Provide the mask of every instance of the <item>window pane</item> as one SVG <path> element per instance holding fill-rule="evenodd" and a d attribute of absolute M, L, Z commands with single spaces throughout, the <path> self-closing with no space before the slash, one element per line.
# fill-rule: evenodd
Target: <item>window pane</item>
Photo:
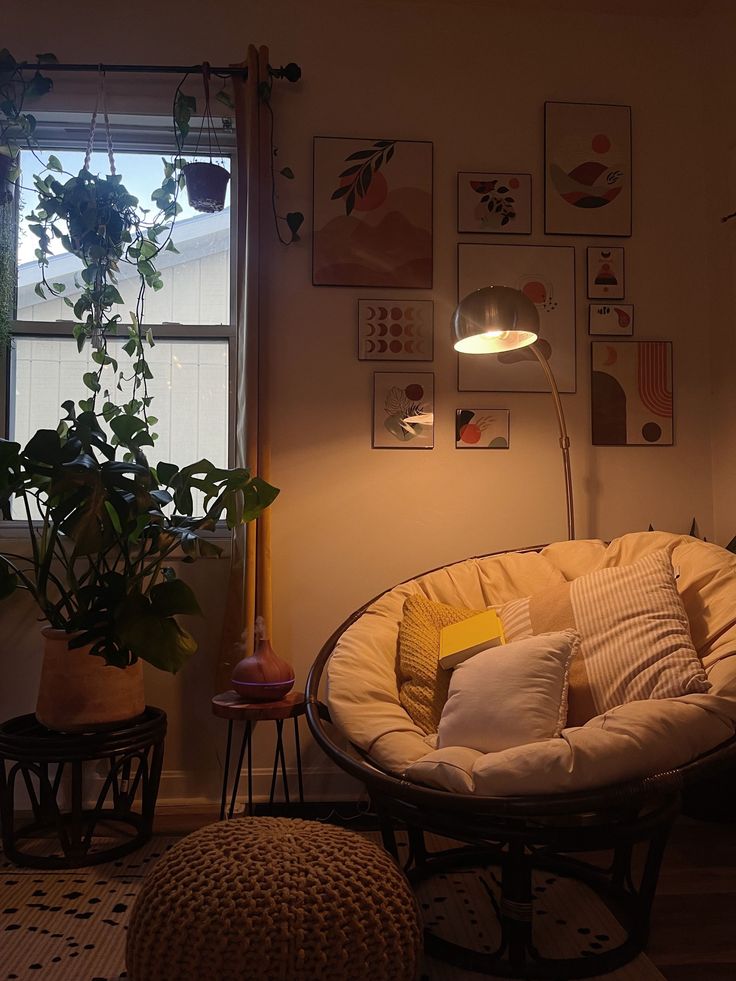
<path fill-rule="evenodd" d="M 200 214 L 189 207 L 185 189 L 178 198 L 183 210 L 177 219 L 173 240 L 181 254 L 163 251 L 155 261 L 164 281 L 164 288 L 157 292 L 146 290 L 145 319 L 148 324 L 173 323 L 212 325 L 228 324 L 230 320 L 230 193 L 229 186 L 224 210 L 220 213 Z M 18 321 L 52 321 L 71 319 L 71 310 L 60 297 L 42 301 L 33 290 L 40 277 L 34 254 L 37 240 L 20 219 L 18 258 Z M 149 195 L 163 181 L 163 166 L 160 154 L 115 152 L 117 169 L 127 189 L 138 198 L 142 207 L 151 209 L 151 219 L 155 213 L 155 206 Z M 80 294 L 74 286 L 74 274 L 81 269 L 81 263 L 58 246 L 47 270 L 47 281 L 65 283 L 67 297 L 73 300 Z M 134 266 L 121 263 L 119 289 L 126 305 L 121 310 L 124 322 L 129 322 L 128 310 L 135 309 L 139 280 Z M 23 195 L 23 214 L 29 214 L 37 200 L 32 187 L 32 174 L 41 167 L 33 154 L 25 151 L 22 155 L 22 183 L 26 189 Z M 45 160 L 52 151 L 59 158 L 64 170 L 73 175 L 82 168 L 84 153 L 66 150 L 43 150 L 39 155 Z M 106 154 L 94 153 L 91 162 L 91 172 L 105 175 L 110 171 Z M 230 170 L 229 157 L 217 160 Z M 187 154 L 188 162 L 197 159 Z"/>
<path fill-rule="evenodd" d="M 155 398 L 149 412 L 159 420 L 153 428 L 160 435 L 154 447 L 146 447 L 146 456 L 152 465 L 162 460 L 184 466 L 205 457 L 218 467 L 226 467 L 228 456 L 228 346 L 226 341 L 175 341 L 159 341 L 145 353 L 154 376 L 147 391 Z M 68 399 L 78 400 L 90 396 L 81 379 L 84 371 L 96 370 L 88 344 L 81 355 L 72 339 L 47 337 L 19 337 L 14 341 L 12 361 L 14 400 L 10 438 L 24 445 L 39 428 L 56 428 L 63 413 L 59 404 Z M 108 385 L 112 401 L 119 404 L 130 400 L 130 391 L 118 392 L 114 386 L 114 378 L 109 368 Z M 109 354 L 120 359 L 120 368 L 126 367 L 130 359 L 119 349 L 123 341 L 109 340 Z"/>

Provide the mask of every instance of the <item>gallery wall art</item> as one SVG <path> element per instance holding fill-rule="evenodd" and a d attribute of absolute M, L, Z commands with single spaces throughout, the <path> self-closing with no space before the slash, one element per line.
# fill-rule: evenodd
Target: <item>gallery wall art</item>
<path fill-rule="evenodd" d="M 634 308 L 632 304 L 617 303 L 613 302 L 606 304 L 589 304 L 589 335 L 607 335 L 632 336 L 634 327 Z"/>
<path fill-rule="evenodd" d="M 673 384 L 672 343 L 667 341 L 596 341 L 591 344 L 592 369 L 591 390 L 592 422 L 592 441 L 594 445 L 617 446 L 648 445 L 672 445 L 674 440 L 673 431 Z"/>
<path fill-rule="evenodd" d="M 430 372 L 374 372 L 373 412 L 373 448 L 420 449 L 432 449 L 434 441 L 434 375 Z"/>
<path fill-rule="evenodd" d="M 463 172 L 458 174 L 458 233 L 495 233 L 530 234 L 532 230 L 531 201 L 531 176 L 527 174 L 514 174 Z"/>
<path fill-rule="evenodd" d="M 458 249 L 458 299 L 479 288 L 496 285 L 508 286 L 523 291 L 536 306 L 540 320 L 540 332 L 537 344 L 549 361 L 561 392 L 571 393 L 576 391 L 575 325 L 575 273 L 574 248 L 570 246 L 495 245 L 497 244 L 459 244 Z M 533 352 L 528 347 L 494 356 L 458 355 L 458 387 L 459 391 L 542 392 L 548 391 L 544 374 Z"/>
<path fill-rule="evenodd" d="M 316 137 L 314 148 L 313 283 L 319 285 L 408 288 L 431 288 L 433 273 L 433 215 L 432 211 L 433 149 L 430 142 Z"/>
<path fill-rule="evenodd" d="M 456 409 L 455 436 L 455 446 L 459 449 L 509 449 L 509 425 L 510 411 L 505 409 Z"/>
<path fill-rule="evenodd" d="M 429 300 L 371 299 L 358 300 L 358 360 L 409 361 L 431 361 L 433 357 L 433 302 Z"/>
<path fill-rule="evenodd" d="M 632 204 L 631 145 L 631 110 L 627 106 L 548 102 L 545 106 L 545 232 L 549 234 L 631 236 Z"/>
<path fill-rule="evenodd" d="M 588 247 L 587 252 L 587 282 L 588 298 L 593 299 L 623 299 L 625 295 L 625 270 L 624 266 L 625 256 L 623 247 L 608 247 L 604 248 Z"/>

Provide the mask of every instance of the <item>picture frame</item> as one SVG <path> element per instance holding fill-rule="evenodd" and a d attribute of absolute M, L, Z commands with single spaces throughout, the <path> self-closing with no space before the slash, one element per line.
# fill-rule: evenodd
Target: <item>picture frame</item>
<path fill-rule="evenodd" d="M 484 408 L 482 409 L 456 409 L 455 430 L 455 449 L 510 449 L 510 410 L 506 409 Z"/>
<path fill-rule="evenodd" d="M 627 237 L 632 234 L 632 139 L 631 108 L 625 105 L 555 102 L 545 102 L 545 234 Z"/>
<path fill-rule="evenodd" d="M 673 346 L 671 341 L 608 340 L 591 342 L 591 433 L 593 446 L 670 446 L 674 444 L 674 403 Z"/>
<path fill-rule="evenodd" d="M 530 174 L 469 172 L 464 171 L 457 174 L 457 233 L 504 234 L 532 234 L 532 178 Z"/>
<path fill-rule="evenodd" d="M 588 332 L 590 336 L 633 336 L 634 324 L 634 305 L 612 301 L 605 303 L 595 303 L 589 305 L 589 313 Z"/>
<path fill-rule="evenodd" d="M 625 296 L 625 250 L 621 246 L 600 248 L 596 246 L 588 246 L 586 254 L 587 276 L 587 295 L 589 299 L 608 300 L 623 300 Z"/>
<path fill-rule="evenodd" d="M 433 284 L 433 146 L 432 142 L 318 136 L 314 138 L 312 283 L 316 286 L 384 287 L 400 289 L 413 288 L 430 289 Z"/>
<path fill-rule="evenodd" d="M 398 300 L 390 298 L 363 298 L 358 300 L 358 359 L 364 361 L 402 361 L 425 362 L 434 360 L 433 300 Z"/>
<path fill-rule="evenodd" d="M 503 285 L 521 290 L 534 302 L 540 316 L 540 332 L 538 345 L 550 361 L 560 392 L 572 393 L 576 391 L 576 319 L 575 252 L 574 246 L 479 243 L 459 243 L 458 248 L 458 299 L 484 286 Z M 547 392 L 546 380 L 533 351 L 523 348 L 493 356 L 458 354 L 458 391 L 529 392 Z"/>
<path fill-rule="evenodd" d="M 434 445 L 434 372 L 390 372 L 376 371 L 373 376 L 373 412 L 372 445 L 373 449 L 404 449 L 409 450 L 432 449 Z"/>

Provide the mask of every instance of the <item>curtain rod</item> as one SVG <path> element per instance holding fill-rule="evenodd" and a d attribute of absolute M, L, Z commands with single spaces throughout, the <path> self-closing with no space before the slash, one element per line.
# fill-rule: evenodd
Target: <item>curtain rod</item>
<path fill-rule="evenodd" d="M 189 66 L 177 66 L 114 64 L 72 64 L 23 62 L 16 65 L 17 69 L 26 70 L 77 72 L 140 73 L 163 74 L 201 74 L 204 68 L 201 64 Z M 301 67 L 293 62 L 279 68 L 269 67 L 269 74 L 275 78 L 283 78 L 291 82 L 297 82 L 301 76 Z M 226 66 L 210 66 L 210 73 L 219 76 L 233 76 L 247 78 L 249 69 Z"/>

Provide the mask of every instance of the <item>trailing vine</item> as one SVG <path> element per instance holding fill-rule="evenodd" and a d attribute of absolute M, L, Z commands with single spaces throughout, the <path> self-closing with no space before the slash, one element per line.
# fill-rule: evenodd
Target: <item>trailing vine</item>
<path fill-rule="evenodd" d="M 154 261 L 163 250 L 177 251 L 171 237 L 174 219 L 182 209 L 177 200 L 182 181 L 177 172 L 177 161 L 163 160 L 164 180 L 151 196 L 158 210 L 151 218 L 139 205 L 139 200 L 125 188 L 121 175 L 98 176 L 83 168 L 75 175 L 64 171 L 58 157 L 50 155 L 46 167 L 48 174 L 35 174 L 33 179 L 38 198 L 35 209 L 27 216 L 28 229 L 39 239 L 35 253 L 43 277 L 34 290 L 42 300 L 59 295 L 75 314 L 73 333 L 80 353 L 88 339 L 93 344 L 96 369 L 83 375 L 83 382 L 92 394 L 78 404 L 82 411 L 97 412 L 100 392 L 104 399 L 100 414 L 109 422 L 122 413 L 134 419 L 141 411 L 143 419 L 135 419 L 138 426 L 137 446 L 153 445 L 154 436 L 149 427 L 156 422 L 147 414 L 152 400 L 146 384 L 153 377 L 145 357 L 144 344 L 154 346 L 152 331 L 143 329 L 145 288 L 162 289 L 163 281 Z M 83 267 L 74 284 L 81 291 L 76 301 L 64 296 L 66 284 L 48 281 L 47 274 L 53 243 L 58 240 L 66 251 L 79 259 Z M 120 307 L 124 302 L 117 285 L 121 262 L 135 266 L 140 282 L 135 311 L 130 311 L 130 324 L 124 325 Z M 110 392 L 102 390 L 102 373 L 109 365 L 115 373 L 117 390 L 123 391 L 123 382 L 132 382 L 132 399 L 122 407 L 110 401 Z M 132 374 L 128 376 L 108 350 L 108 338 L 125 329 L 128 335 L 122 349 L 131 359 Z M 62 183 L 59 173 L 69 178 Z"/>

